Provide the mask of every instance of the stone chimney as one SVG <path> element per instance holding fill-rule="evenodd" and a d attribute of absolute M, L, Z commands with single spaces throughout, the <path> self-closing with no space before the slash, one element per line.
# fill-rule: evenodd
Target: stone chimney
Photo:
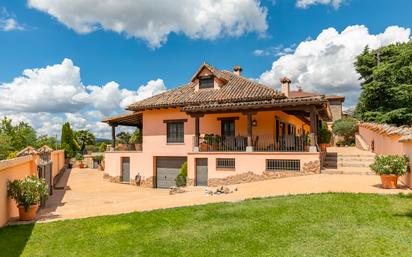
<path fill-rule="evenodd" d="M 289 78 L 285 77 L 284 77 L 280 79 L 281 87 L 281 93 L 282 93 L 287 97 L 289 97 L 290 92 L 290 88 L 291 80 Z"/>
<path fill-rule="evenodd" d="M 235 75 L 240 76 L 241 76 L 242 68 L 240 66 L 236 65 L 233 67 L 233 71 Z"/>

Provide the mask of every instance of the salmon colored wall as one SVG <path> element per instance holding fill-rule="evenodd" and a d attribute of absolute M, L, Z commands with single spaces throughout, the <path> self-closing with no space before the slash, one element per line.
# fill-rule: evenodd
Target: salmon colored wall
<path fill-rule="evenodd" d="M 157 156 L 172 157 L 185 157 L 193 151 L 195 130 L 195 119 L 175 108 L 170 109 L 150 110 L 143 112 L 143 152 L 125 151 L 105 152 L 105 172 L 111 176 L 120 176 L 121 172 L 121 157 L 130 157 L 130 178 L 133 179 L 139 172 L 143 179 L 153 176 L 155 168 L 153 159 Z M 251 118 L 257 119 L 257 126 L 252 128 L 254 136 L 261 135 L 274 135 L 275 116 L 287 123 L 294 123 L 297 129 L 304 126 L 306 131 L 310 128 L 300 120 L 293 116 L 288 115 L 282 112 L 259 112 Z M 240 113 L 229 113 L 227 114 L 214 114 L 206 115 L 200 119 L 200 132 L 202 135 L 207 134 L 221 134 L 221 126 L 218 117 L 240 117 L 235 121 L 236 135 L 247 136 L 247 120 L 246 116 Z M 167 125 L 163 120 L 172 120 L 174 119 L 188 119 L 184 124 L 184 143 L 167 143 L 167 139 L 166 135 Z M 248 162 L 248 155 L 243 155 L 239 153 L 240 158 L 243 160 L 238 163 Z M 222 176 L 223 173 L 211 173 L 211 175 Z M 287 155 L 295 156 L 297 154 L 292 154 L 288 153 Z M 248 170 L 243 168 L 238 171 Z M 230 153 L 226 153 L 222 155 L 230 155 Z M 234 174 L 229 172 L 228 175 Z M 264 160 L 262 165 L 265 165 Z"/>
<path fill-rule="evenodd" d="M 372 140 L 374 143 L 374 152 L 378 154 L 393 155 L 405 155 L 409 157 L 410 163 L 410 170 L 412 170 L 412 142 L 399 142 L 400 136 L 394 135 L 380 134 L 374 131 L 364 127 L 360 126 L 359 129 L 359 133 L 365 141 L 369 146 L 371 150 Z M 401 177 L 401 181 L 405 183 L 408 187 L 412 188 L 412 176 L 410 173 L 405 176 Z"/>
<path fill-rule="evenodd" d="M 56 150 L 51 153 L 52 167 L 52 176 L 55 177 L 64 166 L 65 165 L 64 152 L 63 150 Z"/>
<path fill-rule="evenodd" d="M 223 178 L 228 176 L 235 175 L 251 171 L 257 174 L 262 174 L 266 169 L 266 159 L 301 160 L 301 169 L 304 164 L 313 161 L 319 161 L 319 153 L 300 152 L 296 153 L 273 152 L 269 153 L 258 152 L 248 153 L 244 152 L 240 153 L 221 153 L 215 152 L 211 153 L 189 153 L 188 158 L 188 178 L 195 179 L 195 158 L 208 158 L 208 178 Z M 235 158 L 235 170 L 216 170 L 216 158 Z"/>
<path fill-rule="evenodd" d="M 18 216 L 18 209 L 14 200 L 10 200 L 7 196 L 7 183 L 9 180 L 20 179 L 32 174 L 36 174 L 37 166 L 35 162 L 35 158 L 32 156 L 25 156 L 9 160 L 0 161 L 0 227 L 5 225 L 10 218 Z"/>

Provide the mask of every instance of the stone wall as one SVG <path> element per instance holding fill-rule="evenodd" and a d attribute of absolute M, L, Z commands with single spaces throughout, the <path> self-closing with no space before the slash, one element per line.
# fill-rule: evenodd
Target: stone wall
<path fill-rule="evenodd" d="M 208 180 L 208 187 L 215 187 L 219 186 L 246 183 L 260 181 L 274 179 L 289 177 L 301 176 L 305 175 L 314 174 L 313 172 L 293 171 L 274 172 L 272 171 L 264 171 L 261 175 L 252 172 L 248 172 L 223 178 L 212 178 Z"/>
<path fill-rule="evenodd" d="M 154 185 L 155 177 L 150 177 L 146 179 L 142 179 L 139 186 L 143 187 L 147 187 L 151 188 L 155 186 Z M 122 181 L 120 176 L 111 176 L 107 173 L 104 173 L 103 178 L 108 181 L 114 183 L 128 183 Z M 130 179 L 129 184 L 138 186 L 135 179 Z"/>

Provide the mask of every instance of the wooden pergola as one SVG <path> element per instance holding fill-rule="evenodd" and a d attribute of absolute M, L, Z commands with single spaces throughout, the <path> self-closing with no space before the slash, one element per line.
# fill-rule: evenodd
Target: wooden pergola
<path fill-rule="evenodd" d="M 102 122 L 107 123 L 112 129 L 112 141 L 111 145 L 113 149 L 115 147 L 116 131 L 116 127 L 120 125 L 123 126 L 127 126 L 136 127 L 140 129 L 141 132 L 143 128 L 142 124 L 143 122 L 143 114 L 140 112 L 132 112 L 122 115 L 116 116 L 102 120 Z"/>

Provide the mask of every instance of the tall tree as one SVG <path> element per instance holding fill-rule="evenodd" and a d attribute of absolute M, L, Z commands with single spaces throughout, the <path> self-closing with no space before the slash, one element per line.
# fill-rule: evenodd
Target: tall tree
<path fill-rule="evenodd" d="M 358 56 L 355 65 L 357 71 L 360 75 L 362 91 L 358 104 L 355 111 L 355 116 L 361 120 L 399 125 L 412 125 L 412 41 L 407 43 L 390 45 L 372 51 L 366 46 L 362 54 Z"/>
<path fill-rule="evenodd" d="M 80 147 L 74 137 L 73 132 L 68 121 L 62 126 L 61 142 L 61 146 L 65 151 L 66 158 L 70 158 L 74 157 L 76 152 L 80 150 Z"/>
<path fill-rule="evenodd" d="M 78 143 L 80 146 L 80 150 L 83 152 L 86 146 L 87 145 L 94 145 L 96 140 L 95 137 L 90 131 L 86 130 L 80 130 L 75 132 L 75 138 Z"/>

